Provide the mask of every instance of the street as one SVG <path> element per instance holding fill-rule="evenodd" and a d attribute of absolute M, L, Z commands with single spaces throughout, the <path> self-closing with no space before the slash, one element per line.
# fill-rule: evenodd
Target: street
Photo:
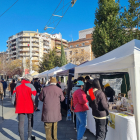
<path fill-rule="evenodd" d="M 18 130 L 18 117 L 16 113 L 15 115 L 15 110 L 11 102 L 11 100 L 8 96 L 9 96 L 7 93 L 7 98 L 3 101 L 3 103 L 4 109 L 3 107 L 4 113 L 4 120 L 2 120 L 2 111 L 1 100 L 0 103 L 0 140 L 20 140 Z M 76 140 L 76 132 L 74 129 L 74 123 L 73 125 L 72 121 L 66 121 L 66 116 L 64 116 L 62 122 L 61 120 L 58 124 L 58 140 Z M 46 140 L 44 125 L 42 121 L 41 120 L 42 106 L 42 102 L 39 102 L 39 107 L 40 111 L 34 113 L 34 124 L 32 134 L 33 135 L 36 137 L 36 140 Z M 27 116 L 26 116 L 24 128 L 25 138 L 25 140 L 27 140 L 28 132 L 28 123 Z M 92 134 L 87 130 L 85 134 L 88 138 L 88 140 L 95 140 L 95 138 L 93 134 Z"/>

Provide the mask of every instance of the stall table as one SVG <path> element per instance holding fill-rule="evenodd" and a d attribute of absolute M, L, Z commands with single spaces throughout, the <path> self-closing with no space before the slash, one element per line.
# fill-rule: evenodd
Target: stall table
<path fill-rule="evenodd" d="M 135 120 L 134 116 L 121 116 L 120 113 L 116 113 L 112 111 L 110 111 L 110 113 L 115 115 L 115 129 L 111 127 L 108 124 L 107 130 L 108 128 L 107 137 L 106 135 L 106 140 L 137 140 L 137 139 L 136 131 Z M 92 110 L 89 106 L 89 110 L 87 112 L 87 129 L 95 135 L 96 135 L 96 130 L 95 121 L 92 115 Z"/>

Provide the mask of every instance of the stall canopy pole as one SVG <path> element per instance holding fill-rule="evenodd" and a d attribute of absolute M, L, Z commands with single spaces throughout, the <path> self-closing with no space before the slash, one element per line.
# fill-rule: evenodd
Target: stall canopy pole
<path fill-rule="evenodd" d="M 68 82 L 67 95 L 68 95 L 67 98 L 67 111 L 69 108 L 69 100 L 71 87 L 72 76 L 69 72 L 68 78 Z"/>
<path fill-rule="evenodd" d="M 140 103 L 139 98 L 140 100 L 140 93 L 139 95 L 140 89 L 140 84 L 139 86 L 140 80 L 140 68 L 138 67 L 131 67 L 133 68 L 129 68 L 130 83 L 131 87 L 132 98 L 133 102 L 134 108 L 135 121 L 137 134 L 137 140 L 140 140 L 140 111 L 139 106 L 140 108 Z"/>

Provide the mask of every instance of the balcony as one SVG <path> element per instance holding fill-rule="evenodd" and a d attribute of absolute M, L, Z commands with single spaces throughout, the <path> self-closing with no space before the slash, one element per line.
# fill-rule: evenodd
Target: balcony
<path fill-rule="evenodd" d="M 36 44 L 32 44 L 33 47 L 38 47 L 40 46 Z"/>
<path fill-rule="evenodd" d="M 28 57 L 30 56 L 29 52 L 28 54 L 19 54 L 19 56 Z"/>
<path fill-rule="evenodd" d="M 39 57 L 39 54 L 32 54 L 32 56 L 37 57 Z"/>
<path fill-rule="evenodd" d="M 39 59 L 37 58 L 33 58 L 32 61 L 39 61 Z"/>
<path fill-rule="evenodd" d="M 16 56 L 18 55 L 14 55 L 10 56 L 10 58 L 18 57 Z"/>
<path fill-rule="evenodd" d="M 61 44 L 61 41 L 57 41 L 54 43 L 58 44 Z"/>
<path fill-rule="evenodd" d="M 32 49 L 32 52 L 39 52 L 39 49 Z"/>
<path fill-rule="evenodd" d="M 12 47 L 9 48 L 11 49 L 16 49 L 16 46 L 12 46 Z"/>
<path fill-rule="evenodd" d="M 49 53 L 49 51 L 44 51 L 46 50 L 42 51 L 45 53 Z"/>
<path fill-rule="evenodd" d="M 20 42 L 19 46 L 28 46 L 29 48 L 30 44 L 21 44 Z"/>
<path fill-rule="evenodd" d="M 30 39 L 19 39 L 20 42 L 30 42 Z"/>
<path fill-rule="evenodd" d="M 40 42 L 37 40 L 32 40 L 32 42 Z"/>
<path fill-rule="evenodd" d="M 27 49 L 19 49 L 19 51 L 29 52 L 31 50 Z"/>
<path fill-rule="evenodd" d="M 49 46 L 44 46 L 44 49 L 51 49 L 51 47 Z"/>

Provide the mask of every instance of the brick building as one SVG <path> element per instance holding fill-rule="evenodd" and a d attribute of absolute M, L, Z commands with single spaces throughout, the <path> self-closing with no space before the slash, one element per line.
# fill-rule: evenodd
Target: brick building
<path fill-rule="evenodd" d="M 92 28 L 88 29 L 80 31 L 79 32 L 79 39 L 75 41 L 69 42 L 68 44 L 68 48 L 65 49 L 65 53 L 68 61 L 72 63 L 77 64 L 77 65 L 84 62 L 84 61 L 88 61 L 93 60 L 94 57 L 93 54 L 91 45 L 92 41 L 92 33 L 94 29 Z"/>

